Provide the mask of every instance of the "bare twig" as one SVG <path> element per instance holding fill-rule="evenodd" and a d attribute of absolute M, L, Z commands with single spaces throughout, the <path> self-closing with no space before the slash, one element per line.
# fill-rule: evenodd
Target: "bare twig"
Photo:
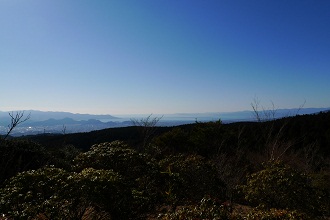
<path fill-rule="evenodd" d="M 10 134 L 14 128 L 18 126 L 20 124 L 30 119 L 31 112 L 29 115 L 24 118 L 24 111 L 19 111 L 15 113 L 13 112 L 9 113 L 10 119 L 11 117 L 11 122 L 8 126 L 8 131 L 4 138 L 4 140 L 7 139 Z"/>
<path fill-rule="evenodd" d="M 260 115 L 259 108 L 260 101 L 256 96 L 253 100 L 252 104 L 251 102 L 251 106 L 253 110 L 253 112 L 255 117 L 258 122 L 262 122 L 260 121 L 262 120 Z"/>
<path fill-rule="evenodd" d="M 278 160 L 283 158 L 287 153 L 290 148 L 295 145 L 298 141 L 297 139 L 293 140 L 284 140 L 285 130 L 287 128 L 290 118 L 281 121 L 282 124 L 276 124 L 276 118 L 277 120 L 276 114 L 277 110 L 273 102 L 271 102 L 273 108 L 267 109 L 261 106 L 262 111 L 259 110 L 260 106 L 260 102 L 258 98 L 254 98 L 253 102 L 251 104 L 254 113 L 255 119 L 259 122 L 267 122 L 267 124 L 260 125 L 260 130 L 261 140 L 265 148 L 264 151 L 265 155 L 268 160 Z M 301 109 L 302 109 L 306 102 L 306 100 L 302 105 L 301 104 L 296 112 L 297 115 Z"/>

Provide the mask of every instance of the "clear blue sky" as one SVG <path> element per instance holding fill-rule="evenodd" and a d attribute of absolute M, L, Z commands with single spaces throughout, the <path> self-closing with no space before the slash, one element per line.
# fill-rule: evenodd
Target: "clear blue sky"
<path fill-rule="evenodd" d="M 250 104 L 256 96 L 266 107 L 272 100 L 277 108 L 297 108 L 306 100 L 305 107 L 330 107 L 330 1 L 326 0 L 247 0 L 97 0 L 0 0 L 0 110 L 29 110 L 68 111 L 76 113 L 113 114 L 153 114 L 208 112 L 220 112 L 250 110 Z"/>

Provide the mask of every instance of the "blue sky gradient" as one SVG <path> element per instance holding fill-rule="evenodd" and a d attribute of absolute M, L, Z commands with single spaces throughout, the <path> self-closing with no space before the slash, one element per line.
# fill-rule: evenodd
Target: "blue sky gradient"
<path fill-rule="evenodd" d="M 186 0 L 110 0 L 55 0 L 0 0 L 0 110 L 14 110 L 31 109 L 53 111 L 67 111 L 77 113 L 110 114 L 154 114 L 240 111 L 251 109 L 250 104 L 256 96 L 266 107 L 272 100 L 277 108 L 297 108 L 306 100 L 305 107 L 330 107 L 330 1 L 280 0 L 213 0 L 200 1 Z"/>

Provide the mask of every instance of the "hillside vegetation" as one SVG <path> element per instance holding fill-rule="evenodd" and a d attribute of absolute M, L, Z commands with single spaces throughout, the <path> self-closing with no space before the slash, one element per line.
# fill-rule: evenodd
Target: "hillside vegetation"
<path fill-rule="evenodd" d="M 165 220 L 190 219 L 330 219 L 330 112 L 322 112 L 314 115 L 304 115 L 260 122 L 245 122 L 224 124 L 220 121 L 203 123 L 197 122 L 193 124 L 171 127 L 158 127 L 146 123 L 142 126 L 108 129 L 86 133 L 58 135 L 43 135 L 24 137 L 0 141 L 0 213 L 4 218 L 13 219 L 161 219 Z"/>

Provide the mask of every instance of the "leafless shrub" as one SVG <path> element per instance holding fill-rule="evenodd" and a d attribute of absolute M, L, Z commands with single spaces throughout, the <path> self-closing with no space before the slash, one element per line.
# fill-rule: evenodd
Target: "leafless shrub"
<path fill-rule="evenodd" d="M 254 116 L 258 123 L 259 122 L 274 120 L 276 117 L 276 111 L 277 111 L 273 102 L 271 102 L 272 107 L 268 109 L 267 110 L 264 106 L 260 106 L 260 101 L 256 96 L 253 100 L 252 104 L 251 102 L 251 108 L 252 106 Z"/>
<path fill-rule="evenodd" d="M 294 163 L 293 158 L 298 164 L 298 153 L 290 150 L 293 146 L 303 140 L 303 137 L 297 137 L 293 139 L 287 140 L 285 137 L 285 131 L 291 119 L 289 116 L 290 112 L 280 121 L 277 121 L 278 117 L 276 115 L 277 110 L 273 102 L 271 102 L 271 108 L 266 108 L 260 105 L 260 101 L 258 98 L 254 98 L 253 102 L 251 104 L 256 121 L 260 123 L 259 130 L 260 135 L 259 140 L 265 148 L 259 149 L 260 155 L 258 156 L 254 153 L 250 153 L 250 159 L 256 163 L 260 163 L 271 160 L 274 161 L 279 160 L 286 161 L 286 160 L 290 163 Z M 307 164 L 307 160 L 311 160 L 313 156 L 310 151 L 309 153 L 305 154 Z M 305 105 L 306 101 L 299 107 L 293 115 L 297 115 L 304 105 Z"/>
<path fill-rule="evenodd" d="M 146 149 L 145 148 L 150 141 L 152 137 L 157 129 L 156 126 L 159 121 L 163 118 L 163 116 L 159 117 L 152 117 L 152 114 L 151 114 L 145 118 L 139 119 L 131 119 L 132 124 L 140 129 L 141 129 L 142 136 L 143 140 L 142 145 L 142 149 Z"/>

